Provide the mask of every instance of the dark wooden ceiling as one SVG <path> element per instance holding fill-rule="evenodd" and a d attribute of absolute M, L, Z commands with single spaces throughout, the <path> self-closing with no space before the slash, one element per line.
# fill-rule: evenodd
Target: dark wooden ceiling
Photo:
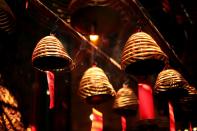
<path fill-rule="evenodd" d="M 129 36 L 137 30 L 141 29 L 151 34 L 169 57 L 171 65 L 182 73 L 192 86 L 197 86 L 197 72 L 196 67 L 197 54 L 195 50 L 195 45 L 197 14 L 196 6 L 192 0 L 175 0 L 171 1 L 165 0 L 142 0 L 138 1 L 126 0 L 115 1 L 111 0 L 107 1 L 103 0 L 42 0 L 39 2 L 36 0 L 17 0 L 19 1 L 6 0 L 12 11 L 15 16 L 16 27 L 14 34 L 8 34 L 2 31 L 0 33 L 0 58 L 1 62 L 0 67 L 1 75 L 5 85 L 16 97 L 19 103 L 23 118 L 26 127 L 35 123 L 39 130 L 61 130 L 84 131 L 90 130 L 91 124 L 89 117 L 92 107 L 82 102 L 77 93 L 79 82 L 84 71 L 92 65 L 92 55 L 98 66 L 102 68 L 108 76 L 116 91 L 121 88 L 122 84 L 126 78 L 125 74 L 121 71 L 112 63 L 97 51 L 93 54 L 90 45 L 84 40 L 76 34 L 76 30 L 86 37 L 88 30 L 84 31 L 85 28 L 79 28 L 75 25 L 80 24 L 82 27 L 90 21 L 95 20 L 92 12 L 81 14 L 75 14 L 76 10 L 84 9 L 87 5 L 96 6 L 101 6 L 111 11 L 109 16 L 105 16 L 105 12 L 99 12 L 98 17 L 103 15 L 102 19 L 98 19 L 96 24 L 102 37 L 101 44 L 98 46 L 101 51 L 119 63 L 122 49 Z M 37 42 L 43 37 L 50 34 L 55 34 L 63 43 L 69 54 L 76 64 L 76 68 L 70 73 L 64 72 L 56 73 L 55 85 L 56 87 L 56 105 L 54 110 L 48 110 L 48 97 L 46 94 L 47 86 L 45 74 L 34 69 L 31 64 L 31 56 Z M 120 116 L 114 113 L 111 108 L 114 100 L 111 100 L 97 107 L 104 113 L 104 130 L 109 131 L 121 131 Z M 138 120 L 136 117 L 128 117 L 128 130 L 137 130 Z M 177 112 L 178 116 L 177 119 L 178 123 L 177 127 L 186 128 L 187 124 L 183 124 L 188 120 L 184 120 L 185 115 L 180 116 L 181 112 Z M 194 115 L 191 119 L 195 126 L 197 126 L 197 115 L 193 110 Z M 73 25 L 72 21 L 73 16 L 81 16 L 79 21 L 76 17 Z M 85 22 L 82 16 L 89 16 Z M 135 83 L 132 88 L 136 88 Z M 163 119 L 165 117 L 157 116 Z M 169 10 L 165 11 L 164 7 Z M 163 6 L 167 2 L 167 6 Z"/>

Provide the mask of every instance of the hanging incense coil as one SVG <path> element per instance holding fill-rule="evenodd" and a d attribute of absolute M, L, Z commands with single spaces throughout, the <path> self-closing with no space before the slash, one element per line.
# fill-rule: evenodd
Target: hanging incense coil
<path fill-rule="evenodd" d="M 168 58 L 166 54 L 164 53 L 151 36 L 144 32 L 138 32 L 130 36 L 125 45 L 122 53 L 121 62 L 121 66 L 124 71 L 125 69 L 125 72 L 133 74 L 148 74 L 157 73 L 161 71 L 168 62 Z"/>
<path fill-rule="evenodd" d="M 176 100 L 176 107 L 178 111 L 177 111 L 176 115 L 179 116 L 180 116 L 186 120 L 195 120 L 196 118 L 196 112 L 197 108 L 196 104 L 197 100 L 197 90 L 194 88 L 196 87 L 190 86 L 186 89 L 188 90 L 188 94 L 182 97 L 179 98 L 181 99 Z"/>
<path fill-rule="evenodd" d="M 13 33 L 15 30 L 15 19 L 13 14 L 11 10 L 5 1 L 1 0 L 0 3 L 0 30 L 4 32 L 7 32 L 9 34 Z"/>
<path fill-rule="evenodd" d="M 183 97 L 179 100 L 179 103 L 183 104 L 185 109 L 188 110 L 192 111 L 192 106 L 195 105 L 197 98 L 197 91 L 195 87 L 191 86 L 190 85 L 187 89 L 188 93 L 188 95 Z"/>
<path fill-rule="evenodd" d="M 72 67 L 72 60 L 67 53 L 64 47 L 60 41 L 54 36 L 50 35 L 52 36 L 47 36 L 41 39 L 37 44 L 33 52 L 32 59 L 32 63 L 35 68 L 42 71 L 53 71 L 70 70 Z"/>
<path fill-rule="evenodd" d="M 21 120 L 21 115 L 18 109 L 18 105 L 15 99 L 14 98 L 6 88 L 2 86 L 0 86 L 0 117 L 0 130 L 3 131 L 25 131 L 24 126 Z"/>
<path fill-rule="evenodd" d="M 188 111 L 192 112 L 192 110 L 196 102 L 197 98 L 197 92 L 196 88 L 192 86 L 189 86 L 187 87 L 188 95 L 183 97 L 179 100 L 180 105 L 181 104 L 185 106 L 181 106 L 185 109 L 183 110 L 187 110 L 184 112 Z"/>
<path fill-rule="evenodd" d="M 115 91 L 112 86 L 104 72 L 101 68 L 96 67 L 92 67 L 85 71 L 85 72 L 80 82 L 79 93 L 83 100 L 84 99 L 87 103 L 92 104 L 99 104 L 105 101 L 114 96 L 115 96 Z"/>
<path fill-rule="evenodd" d="M 0 102 L 2 102 L 6 104 L 7 105 L 9 105 L 13 107 L 17 108 L 18 105 L 17 104 L 16 100 L 14 98 L 6 88 L 2 86 L 0 86 L 0 95 L 1 93 L 0 98 Z"/>
<path fill-rule="evenodd" d="M 166 69 L 168 70 L 164 70 L 160 72 L 158 76 L 156 81 L 155 88 L 156 93 L 162 93 L 162 92 L 172 96 L 174 96 L 182 94 L 186 94 L 187 92 L 187 88 L 189 85 L 188 83 L 179 72 L 173 69 Z"/>
<path fill-rule="evenodd" d="M 188 89 L 188 94 L 191 95 L 197 95 L 197 91 L 195 87 L 191 86 L 188 86 L 187 91 Z"/>
<path fill-rule="evenodd" d="M 116 95 L 113 107 L 114 111 L 121 115 L 127 115 L 125 116 L 135 114 L 137 113 L 138 104 L 138 101 L 136 96 L 132 89 L 127 86 L 128 85 L 123 84 L 123 87 L 119 89 Z"/>

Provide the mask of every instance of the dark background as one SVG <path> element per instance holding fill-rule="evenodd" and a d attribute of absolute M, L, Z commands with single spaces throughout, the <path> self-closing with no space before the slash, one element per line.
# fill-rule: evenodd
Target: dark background
<path fill-rule="evenodd" d="M 8 34 L 5 30 L 0 30 L 0 73 L 5 85 L 14 95 L 17 99 L 25 127 L 35 124 L 39 130 L 61 130 L 84 131 L 90 130 L 91 124 L 89 117 L 91 113 L 91 107 L 83 102 L 79 97 L 77 93 L 79 83 L 84 71 L 92 66 L 92 56 L 99 67 L 101 67 L 109 78 L 116 91 L 120 88 L 125 79 L 124 74 L 117 68 L 96 51 L 93 53 L 89 45 L 80 40 L 75 38 L 60 21 L 45 8 L 34 0 L 20 0 L 14 1 L 10 0 L 6 0 L 15 17 L 13 20 L 13 28 L 14 32 Z M 140 0 L 141 6 L 137 6 L 130 0 L 115 1 L 116 5 L 110 6 L 106 6 L 102 9 L 92 8 L 84 8 L 88 1 L 79 0 L 78 2 L 73 0 L 41 0 L 45 5 L 59 17 L 85 36 L 90 32 L 90 25 L 95 26 L 95 30 L 101 37 L 98 47 L 108 55 L 120 63 L 121 51 L 126 41 L 130 35 L 140 29 L 150 33 L 156 40 L 163 50 L 169 56 L 171 66 L 181 72 L 191 86 L 197 87 L 196 75 L 197 73 L 196 67 L 197 59 L 196 46 L 195 46 L 197 14 L 196 6 L 192 0 Z M 46 93 L 47 87 L 46 77 L 45 73 L 40 72 L 33 68 L 31 62 L 31 56 L 37 42 L 43 37 L 54 33 L 61 41 L 71 57 L 77 65 L 75 69 L 69 73 L 63 71 L 55 74 L 55 107 L 52 111 L 48 109 L 49 97 Z M 109 131 L 117 131 L 121 130 L 120 120 L 120 116 L 112 112 L 112 108 L 113 100 L 111 100 L 97 107 L 104 113 L 104 130 Z M 183 107 L 178 105 L 175 114 L 177 122 L 177 129 L 183 129 L 188 128 L 188 120 L 190 120 L 194 126 L 197 126 L 197 116 L 194 109 L 190 118 L 186 116 L 188 114 L 180 111 Z M 127 117 L 128 126 L 128 130 L 137 130 L 138 120 L 137 116 Z M 158 125 L 161 129 L 162 126 L 168 129 L 168 124 L 166 124 L 167 115 L 162 115 L 157 112 L 157 116 L 159 120 Z M 143 12 L 147 15 L 148 21 L 144 16 Z M 96 6 L 98 1 L 93 1 Z M 94 17 L 94 11 L 98 14 Z M 132 88 L 136 88 L 134 83 Z M 149 24 L 150 20 L 153 24 Z M 78 12 L 76 11 L 82 9 Z"/>

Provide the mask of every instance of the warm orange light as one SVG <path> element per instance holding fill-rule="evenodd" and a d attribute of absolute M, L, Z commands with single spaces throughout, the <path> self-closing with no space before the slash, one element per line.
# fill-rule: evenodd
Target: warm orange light
<path fill-rule="evenodd" d="M 36 129 L 35 125 L 29 125 L 31 126 L 27 127 L 26 131 L 36 131 Z"/>
<path fill-rule="evenodd" d="M 90 41 L 94 43 L 98 41 L 99 37 L 99 35 L 91 35 L 93 34 L 89 35 L 89 37 Z"/>
<path fill-rule="evenodd" d="M 91 113 L 89 117 L 92 122 L 94 118 L 94 117 L 93 113 L 92 115 Z"/>
<path fill-rule="evenodd" d="M 29 127 L 25 130 L 27 131 L 31 131 L 31 128 Z"/>
<path fill-rule="evenodd" d="M 197 131 L 197 127 L 195 127 L 194 126 L 193 131 Z"/>
<path fill-rule="evenodd" d="M 94 108 L 92 108 L 92 113 L 93 117 L 92 122 L 91 131 L 103 131 L 103 116 L 102 112 L 99 111 Z"/>

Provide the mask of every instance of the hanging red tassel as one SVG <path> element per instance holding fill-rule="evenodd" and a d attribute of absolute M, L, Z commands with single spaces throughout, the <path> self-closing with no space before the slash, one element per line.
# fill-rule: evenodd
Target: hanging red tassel
<path fill-rule="evenodd" d="M 122 116 L 121 115 L 121 119 L 122 131 L 126 131 L 126 118 Z"/>
<path fill-rule="evenodd" d="M 31 127 L 31 131 L 37 131 L 35 126 L 33 124 Z"/>
<path fill-rule="evenodd" d="M 168 0 L 162 0 L 162 8 L 164 12 L 169 13 L 171 12 L 171 8 L 170 3 Z"/>
<path fill-rule="evenodd" d="M 92 107 L 92 111 L 93 117 L 91 131 L 102 131 L 103 129 L 103 118 L 102 113 L 97 110 L 93 108 Z"/>
<path fill-rule="evenodd" d="M 174 112 L 173 107 L 170 101 L 169 103 L 168 101 L 169 111 L 170 125 L 170 131 L 175 131 L 175 123 Z"/>
<path fill-rule="evenodd" d="M 139 106 L 140 120 L 153 119 L 155 118 L 154 108 L 154 104 L 153 99 L 152 90 L 151 86 L 147 85 L 148 84 L 144 84 L 140 83 L 142 84 L 138 84 L 138 90 Z"/>
<path fill-rule="evenodd" d="M 29 5 L 29 4 L 28 0 L 26 0 L 25 4 L 25 8 L 28 9 Z"/>
<path fill-rule="evenodd" d="M 46 71 L 47 77 L 48 86 L 50 97 L 50 102 L 49 109 L 55 108 L 54 107 L 54 74 L 52 72 L 48 71 Z"/>
<path fill-rule="evenodd" d="M 192 131 L 192 125 L 190 121 L 189 124 L 189 131 Z"/>

